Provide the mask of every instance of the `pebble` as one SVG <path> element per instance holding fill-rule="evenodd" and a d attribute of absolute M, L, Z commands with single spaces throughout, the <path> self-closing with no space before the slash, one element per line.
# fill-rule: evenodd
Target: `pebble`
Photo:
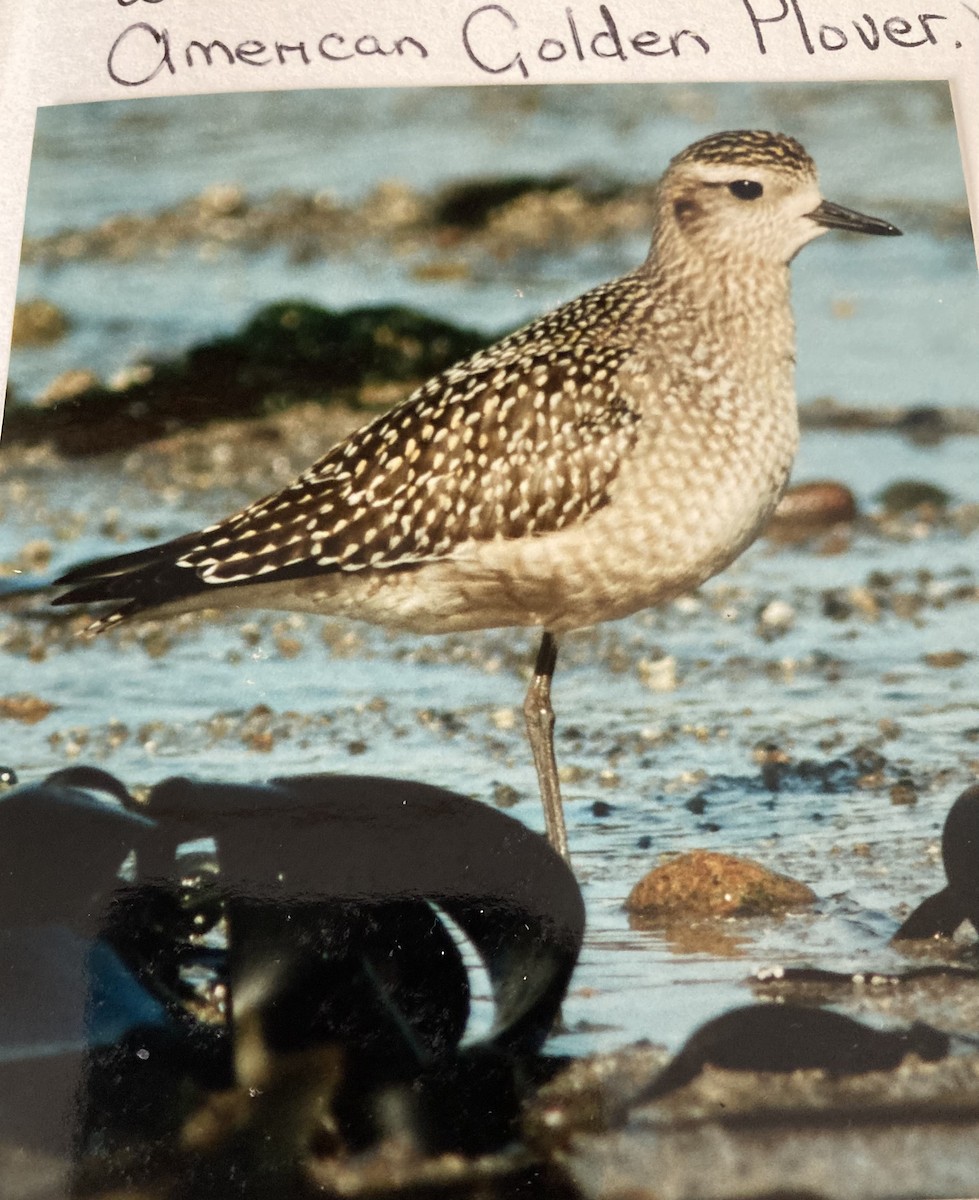
<path fill-rule="evenodd" d="M 237 184 L 212 184 L 204 189 L 198 199 L 202 215 L 223 217 L 239 215 L 245 212 L 247 205 L 246 195 L 243 188 Z"/>
<path fill-rule="evenodd" d="M 243 735 L 242 740 L 248 749 L 263 753 L 271 752 L 274 747 L 275 741 L 274 736 L 269 730 L 257 730 Z"/>
<path fill-rule="evenodd" d="M 848 589 L 829 589 L 823 592 L 821 597 L 823 614 L 831 620 L 843 621 L 858 613 L 870 621 L 876 621 L 880 615 L 880 603 L 872 591 L 864 586 L 855 586 Z"/>
<path fill-rule="evenodd" d="M 112 391 L 121 392 L 140 385 L 147 385 L 154 377 L 154 368 L 151 364 L 137 363 L 123 366 L 112 375 L 108 382 L 108 388 Z M 97 386 L 99 382 L 96 377 L 93 381 L 93 386 Z"/>
<path fill-rule="evenodd" d="M 913 780 L 901 778 L 891 786 L 889 795 L 892 804 L 899 806 L 911 806 L 917 804 L 918 796 Z"/>
<path fill-rule="evenodd" d="M 953 669 L 961 666 L 970 660 L 971 656 L 966 652 L 959 650 L 927 653 L 923 657 L 923 661 L 930 667 L 937 669 Z"/>
<path fill-rule="evenodd" d="M 878 498 L 888 515 L 899 515 L 923 508 L 944 510 L 951 498 L 945 490 L 937 486 L 926 482 L 913 480 L 903 480 L 892 483 L 879 494 Z"/>
<path fill-rule="evenodd" d="M 780 747 L 776 743 L 757 743 L 752 750 L 752 758 L 761 768 L 762 780 L 765 787 L 772 792 L 779 790 L 782 778 L 792 761 L 791 757 Z"/>
<path fill-rule="evenodd" d="M 46 539 L 33 539 L 22 546 L 17 560 L 25 570 L 32 572 L 42 572 L 50 565 L 53 551 L 52 543 Z"/>
<path fill-rule="evenodd" d="M 839 524 L 853 521 L 858 513 L 857 504 L 853 493 L 843 484 L 831 481 L 815 481 L 790 487 L 782 498 L 766 531 L 766 536 L 772 540 L 785 543 L 801 542 L 832 529 Z"/>
<path fill-rule="evenodd" d="M 646 687 L 655 692 L 669 692 L 677 689 L 677 663 L 675 658 L 670 654 L 654 660 L 644 658 L 639 660 L 636 668 L 640 679 Z"/>
<path fill-rule="evenodd" d="M 491 721 L 494 727 L 500 731 L 510 731 L 516 727 L 516 711 L 511 707 L 502 707 L 493 711 L 491 715 Z"/>
<path fill-rule="evenodd" d="M 505 783 L 495 782 L 493 785 L 493 790 L 492 794 L 493 802 L 497 807 L 505 809 L 513 807 L 519 802 L 520 796 L 517 790 L 510 785 Z"/>
<path fill-rule="evenodd" d="M 56 705 L 29 693 L 0 697 L 0 719 L 9 719 L 18 721 L 24 724 L 32 725 L 38 723 L 46 717 L 55 709 Z"/>
<path fill-rule="evenodd" d="M 90 390 L 101 386 L 101 381 L 96 373 L 88 369 L 74 368 L 63 372 L 54 378 L 36 398 L 35 402 L 39 407 L 48 408 L 62 402 L 79 396 Z"/>
<path fill-rule="evenodd" d="M 275 646 L 280 656 L 287 659 L 292 659 L 297 657 L 301 653 L 304 648 L 303 642 L 297 638 L 287 635 L 278 635 L 275 639 Z"/>
<path fill-rule="evenodd" d="M 423 282 L 444 282 L 462 280 L 468 280 L 472 274 L 471 266 L 462 260 L 452 259 L 439 259 L 414 266 L 410 273 L 413 279 Z"/>
<path fill-rule="evenodd" d="M 794 625 L 796 618 L 796 609 L 786 601 L 776 599 L 770 602 L 759 612 L 757 631 L 763 638 L 770 639 L 785 633 Z"/>
<path fill-rule="evenodd" d="M 15 307 L 11 339 L 11 347 L 19 347 L 48 345 L 59 341 L 67 332 L 71 324 L 63 311 L 50 301 L 37 298 L 19 302 Z"/>

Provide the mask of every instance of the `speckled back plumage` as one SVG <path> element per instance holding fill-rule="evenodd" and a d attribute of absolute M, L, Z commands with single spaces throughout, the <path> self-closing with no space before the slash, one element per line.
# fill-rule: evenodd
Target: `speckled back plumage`
<path fill-rule="evenodd" d="M 765 171 L 785 189 L 815 189 L 814 167 L 798 143 L 786 137 L 749 131 L 714 135 L 676 155 L 660 191 L 651 257 L 635 272 L 591 290 L 424 384 L 409 399 L 331 450 L 287 488 L 198 533 L 66 575 L 73 588 L 60 602 L 117 601 L 98 629 L 144 609 L 176 611 L 244 600 L 251 604 L 347 613 L 408 628 L 434 631 L 506 624 L 537 624 L 560 630 L 631 612 L 699 583 L 739 554 L 768 517 L 786 481 L 796 442 L 787 259 L 762 264 L 751 239 L 711 237 L 711 204 L 724 166 Z M 693 213 L 688 195 L 699 186 L 705 202 Z"/>
<path fill-rule="evenodd" d="M 639 414 L 623 396 L 618 374 L 629 347 L 614 345 L 615 330 L 607 318 L 627 303 L 626 289 L 621 282 L 593 292 L 430 380 L 405 402 L 363 428 L 308 469 L 289 488 L 204 531 L 199 543 L 180 558 L 206 578 L 223 583 L 282 571 L 333 568 L 345 571 L 406 566 L 445 556 L 463 540 L 538 535 L 564 528 L 605 504 L 621 462 L 634 441 Z"/>

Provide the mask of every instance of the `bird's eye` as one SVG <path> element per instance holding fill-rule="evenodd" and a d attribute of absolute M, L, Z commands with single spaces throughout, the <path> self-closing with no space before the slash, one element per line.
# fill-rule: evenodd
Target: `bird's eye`
<path fill-rule="evenodd" d="M 728 187 L 732 195 L 741 200 L 754 200 L 760 197 L 763 192 L 763 185 L 755 180 L 738 180 L 729 184 Z"/>

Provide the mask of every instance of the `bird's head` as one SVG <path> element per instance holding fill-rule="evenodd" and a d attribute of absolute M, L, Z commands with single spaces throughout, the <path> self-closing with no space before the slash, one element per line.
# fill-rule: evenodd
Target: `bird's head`
<path fill-rule="evenodd" d="M 677 255 L 688 259 L 786 265 L 805 244 L 832 228 L 861 233 L 895 236 L 900 233 L 893 225 L 824 200 L 820 193 L 815 165 L 801 145 L 789 136 L 761 131 L 737 131 L 714 134 L 690 146 L 672 160 L 659 186 L 654 256 L 660 258 Z"/>

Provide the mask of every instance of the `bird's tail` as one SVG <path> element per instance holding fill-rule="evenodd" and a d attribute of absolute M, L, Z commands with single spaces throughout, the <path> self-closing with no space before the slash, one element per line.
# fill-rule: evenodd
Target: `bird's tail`
<path fill-rule="evenodd" d="M 207 588 L 192 567 L 181 566 L 179 560 L 184 552 L 199 541 L 198 535 L 190 535 L 122 555 L 87 561 L 77 565 L 54 581 L 54 586 L 69 588 L 51 601 L 53 606 L 108 604 L 108 610 L 99 614 L 85 632 L 95 634 L 104 631 L 141 612 L 190 601 Z"/>

